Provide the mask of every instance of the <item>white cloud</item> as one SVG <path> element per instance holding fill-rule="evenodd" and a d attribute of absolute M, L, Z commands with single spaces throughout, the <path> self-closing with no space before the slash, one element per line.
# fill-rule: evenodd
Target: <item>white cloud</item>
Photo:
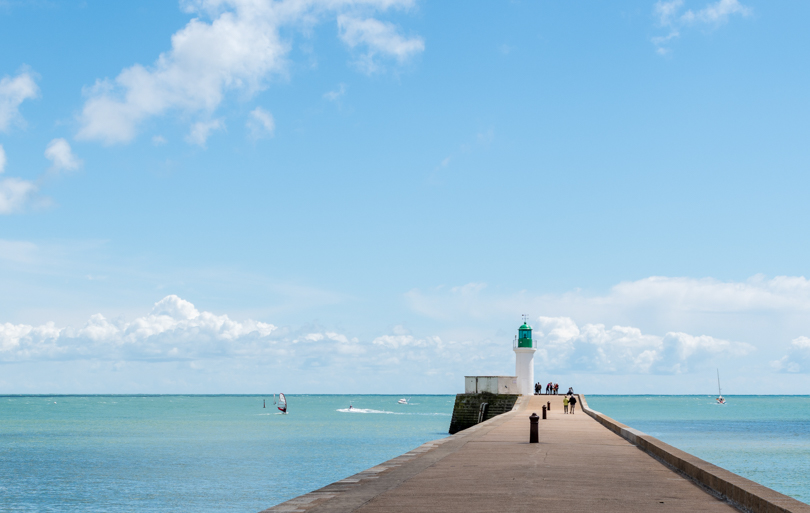
<path fill-rule="evenodd" d="M 324 93 L 323 98 L 331 101 L 335 101 L 344 96 L 346 90 L 346 86 L 344 83 L 340 83 L 337 89 L 332 91 L 328 91 L 327 93 Z"/>
<path fill-rule="evenodd" d="M 367 50 L 359 58 L 356 63 L 365 73 L 371 73 L 379 70 L 379 63 L 375 60 L 378 55 L 394 58 L 401 63 L 424 50 L 425 46 L 422 37 L 406 38 L 400 35 L 394 24 L 382 22 L 373 18 L 362 19 L 349 15 L 339 15 L 338 24 L 340 38 L 352 49 L 363 45 Z"/>
<path fill-rule="evenodd" d="M 708 5 L 696 13 L 691 10 L 689 10 L 680 18 L 686 22 L 698 22 L 706 24 L 716 24 L 725 23 L 731 15 L 736 14 L 743 16 L 748 16 L 752 13 L 752 9 L 741 4 L 736 0 L 720 0 L 715 3 Z"/>
<path fill-rule="evenodd" d="M 667 46 L 671 41 L 681 36 L 681 30 L 689 26 L 699 25 L 713 27 L 720 25 L 728 21 L 729 17 L 733 15 L 748 16 L 753 13 L 751 8 L 740 4 L 738 0 L 719 0 L 715 3 L 711 3 L 696 12 L 690 9 L 680 14 L 684 4 L 683 0 L 660 0 L 654 5 L 653 12 L 659 26 L 668 29 L 668 34 L 664 36 L 656 36 L 651 38 L 651 42 L 655 45 L 657 53 L 664 55 L 668 54 L 672 50 Z"/>
<path fill-rule="evenodd" d="M 385 335 L 375 338 L 371 343 L 389 348 L 396 349 L 410 347 L 424 348 L 431 347 L 438 349 L 442 349 L 442 342 L 440 337 L 436 336 L 430 336 L 423 338 L 417 338 L 412 335 L 401 334 Z"/>
<path fill-rule="evenodd" d="M 12 214 L 23 211 L 27 205 L 34 197 L 38 189 L 35 183 L 30 181 L 14 177 L 11 177 L 0 180 L 0 215 Z M 3 146 L 0 144 L 0 173 L 4 172 L 7 161 L 5 152 Z"/>
<path fill-rule="evenodd" d="M 430 290 L 411 290 L 404 296 L 413 311 L 446 324 L 466 327 L 469 337 L 483 336 L 474 333 L 493 333 L 494 326 L 510 326 L 520 313 L 551 318 L 565 318 L 581 332 L 584 326 L 607 326 L 596 330 L 603 334 L 578 341 L 576 346 L 586 352 L 581 364 L 597 361 L 595 346 L 585 344 L 604 336 L 611 340 L 621 336 L 610 326 L 628 327 L 640 330 L 636 335 L 620 335 L 640 343 L 650 334 L 654 334 L 654 343 L 647 344 L 643 350 L 629 353 L 623 361 L 636 363 L 615 366 L 615 373 L 640 371 L 646 364 L 653 373 L 681 373 L 694 367 L 695 357 L 674 357 L 672 353 L 686 355 L 691 349 L 718 363 L 713 349 L 736 351 L 740 342 L 756 347 L 757 351 L 740 357 L 740 364 L 754 372 L 766 372 L 768 363 L 790 352 L 789 341 L 802 333 L 810 333 L 810 280 L 804 277 L 781 276 L 768 278 L 758 275 L 742 282 L 726 282 L 714 279 L 655 277 L 619 283 L 600 295 L 578 290 L 552 294 L 534 294 L 527 290 L 510 292 L 491 288 L 477 282 L 460 287 L 440 287 Z M 797 357 L 784 359 L 783 371 L 790 362 L 802 365 Z M 606 347 L 602 348 L 609 363 L 615 361 Z M 637 359 L 646 351 L 647 364 Z M 711 336 L 711 341 L 694 334 Z M 566 368 L 554 360 L 554 366 Z"/>
<path fill-rule="evenodd" d="M 666 45 L 670 40 L 678 38 L 680 35 L 679 31 L 673 29 L 667 36 L 663 36 L 653 37 L 651 40 L 656 47 L 656 52 L 662 55 L 666 55 L 672 51 Z"/>
<path fill-rule="evenodd" d="M 463 375 L 512 373 L 514 365 L 510 331 L 489 336 L 476 329 L 418 335 L 402 325 L 366 340 L 331 329 L 310 326 L 295 330 L 252 320 L 233 320 L 229 316 L 210 312 L 171 294 L 158 301 L 146 314 L 127 320 L 96 313 L 74 328 L 47 321 L 39 325 L 0 323 L 0 360 L 10 369 L 59 369 L 60 379 L 74 382 L 83 378 L 71 369 L 87 369 L 87 362 L 95 362 L 108 369 L 135 364 L 150 380 L 132 385 L 129 390 L 167 391 L 156 380 L 182 374 L 196 391 L 213 380 L 218 383 L 244 383 L 240 390 L 267 377 L 271 389 L 286 383 L 287 390 L 374 390 L 392 393 L 408 390 L 429 392 L 458 390 Z M 712 374 L 717 361 L 733 366 L 755 349 L 748 344 L 706 335 L 694 335 L 676 331 L 652 334 L 628 325 L 579 324 L 568 316 L 536 318 L 534 335 L 539 347 L 535 360 L 538 376 L 567 376 L 576 384 L 605 382 L 599 375 L 636 384 L 664 380 L 674 386 L 694 380 L 683 375 Z M 0 240 L 0 257 L 29 260 L 35 245 L 14 243 L 4 246 Z M 485 290 L 479 285 L 458 288 L 456 293 L 473 295 Z M 241 374 L 246 366 L 257 369 L 251 377 Z M 117 380 L 111 373 L 106 389 Z M 795 346 L 810 346 L 810 341 L 799 341 Z M 796 371 L 788 361 L 784 369 Z M 33 381 L 27 387 L 39 391 Z M 163 364 L 176 362 L 171 368 Z"/>
<path fill-rule="evenodd" d="M 0 214 L 9 214 L 22 211 L 34 196 L 37 191 L 37 187 L 33 182 L 13 177 L 0 180 Z"/>
<path fill-rule="evenodd" d="M 667 333 L 663 336 L 649 335 L 634 327 L 618 326 L 607 328 L 602 324 L 586 324 L 580 327 L 571 319 L 566 317 L 538 317 L 534 336 L 539 348 L 537 355 L 545 369 L 553 372 L 570 371 L 583 371 L 599 373 L 629 374 L 636 373 L 676 374 L 685 373 L 711 356 L 721 355 L 725 358 L 744 356 L 756 349 L 752 345 L 719 339 L 709 336 L 697 336 L 676 332 Z"/>
<path fill-rule="evenodd" d="M 19 108 L 20 104 L 27 99 L 32 99 L 38 96 L 39 90 L 32 76 L 29 72 L 22 72 L 14 77 L 5 76 L 0 81 L 0 131 L 7 131 L 13 121 L 20 119 Z"/>
<path fill-rule="evenodd" d="M 605 295 L 589 295 L 579 291 L 557 294 L 534 295 L 525 291 L 508 294 L 489 293 L 485 283 L 470 283 L 461 287 L 441 288 L 425 292 L 415 289 L 405 294 L 411 308 L 430 317 L 445 319 L 454 318 L 489 318 L 526 310 L 565 310 L 588 316 L 629 315 L 640 312 L 643 317 L 679 319 L 693 315 L 703 317 L 715 315 L 728 317 L 733 314 L 769 313 L 786 316 L 810 313 L 810 280 L 804 277 L 779 276 L 769 279 L 761 275 L 756 275 L 743 282 L 725 282 L 710 278 L 661 277 L 657 276 L 616 284 Z"/>
<path fill-rule="evenodd" d="M 189 133 L 185 138 L 187 142 L 203 147 L 205 147 L 207 140 L 213 131 L 224 129 L 224 123 L 222 119 L 218 119 L 210 121 L 204 121 L 198 122 L 192 125 Z"/>
<path fill-rule="evenodd" d="M 47 146 L 45 152 L 45 158 L 51 160 L 52 164 L 49 171 L 56 173 L 63 171 L 72 171 L 77 169 L 82 165 L 82 161 L 76 157 L 67 141 L 62 138 L 55 138 Z"/>
<path fill-rule="evenodd" d="M 101 314 L 93 314 L 81 328 L 57 327 L 51 322 L 38 326 L 6 323 L 0 325 L 0 361 L 97 359 L 106 360 L 180 360 L 256 355 L 268 351 L 273 344 L 268 338 L 277 328 L 271 324 L 253 321 L 235 322 L 227 316 L 198 311 L 193 304 L 171 294 L 155 304 L 151 312 L 130 322 L 110 321 Z"/>
<path fill-rule="evenodd" d="M 167 144 L 167 139 L 160 135 L 156 135 L 152 137 L 152 144 L 155 146 L 161 146 Z"/>
<path fill-rule="evenodd" d="M 658 18 L 658 23 L 662 26 L 670 26 L 677 17 L 677 14 L 683 6 L 683 0 L 673 0 L 669 1 L 658 1 L 654 6 L 654 13 Z"/>
<path fill-rule="evenodd" d="M 775 370 L 780 372 L 797 373 L 810 373 L 810 337 L 805 336 L 801 336 L 792 340 L 788 353 L 780 359 L 771 362 L 771 367 Z"/>
<path fill-rule="evenodd" d="M 256 107 L 251 113 L 246 125 L 250 130 L 252 138 L 257 139 L 267 135 L 271 137 L 274 135 L 275 125 L 274 119 L 271 113 L 265 110 L 260 107 Z"/>
<path fill-rule="evenodd" d="M 229 91 L 237 90 L 249 97 L 265 87 L 271 77 L 285 74 L 290 44 L 279 35 L 282 28 L 310 27 L 326 14 L 361 8 L 379 10 L 413 6 L 413 0 L 327 0 L 260 2 L 253 0 L 188 0 L 182 3 L 187 11 L 197 16 L 171 37 L 171 50 L 161 54 L 150 67 L 137 64 L 125 69 L 113 80 L 100 80 L 85 91 L 87 98 L 79 118 L 80 129 L 77 135 L 79 139 L 98 140 L 108 144 L 127 142 L 134 138 L 141 123 L 149 118 L 173 112 L 212 114 Z M 400 38 L 391 26 L 369 18 L 358 25 L 352 22 L 347 36 L 354 45 L 365 44 L 370 53 L 392 54 L 399 61 L 414 53 L 422 40 Z"/>
<path fill-rule="evenodd" d="M 810 280 L 803 277 L 778 276 L 768 280 L 763 275 L 757 275 L 744 282 L 724 282 L 709 278 L 700 279 L 686 278 L 652 277 L 632 282 L 623 282 L 612 288 L 610 300 L 628 306 L 642 306 L 652 302 L 664 308 L 668 307 L 683 311 L 704 312 L 801 311 L 810 311 Z"/>

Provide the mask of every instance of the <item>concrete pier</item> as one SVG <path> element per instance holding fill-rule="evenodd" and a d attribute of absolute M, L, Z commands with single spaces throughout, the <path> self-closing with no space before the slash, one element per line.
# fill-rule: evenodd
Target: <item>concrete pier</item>
<path fill-rule="evenodd" d="M 699 471 L 697 479 L 677 469 L 679 455 L 668 461 L 627 439 L 644 435 L 629 428 L 607 425 L 613 420 L 595 412 L 589 417 L 577 403 L 576 414 L 563 414 L 562 396 L 522 396 L 514 410 L 446 438 L 431 442 L 392 460 L 265 511 L 278 512 L 336 513 L 340 512 L 389 513 L 426 511 L 447 512 L 624 512 L 677 511 L 726 512 L 743 510 L 769 512 L 786 511 L 810 513 L 809 506 L 692 457 Z M 752 492 L 753 504 L 735 504 L 721 491 L 729 482 L 728 475 L 737 478 L 736 485 Z M 548 419 L 539 423 L 539 444 L 529 444 L 529 414 L 540 411 L 547 401 L 552 401 Z M 663 455 L 669 446 L 647 436 Z"/>

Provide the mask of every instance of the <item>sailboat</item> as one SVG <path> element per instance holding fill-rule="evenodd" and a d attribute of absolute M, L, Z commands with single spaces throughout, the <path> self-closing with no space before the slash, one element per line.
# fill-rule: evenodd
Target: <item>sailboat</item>
<path fill-rule="evenodd" d="M 718 396 L 716 400 L 718 404 L 726 404 L 726 402 L 722 395 L 721 387 L 720 386 L 719 373 L 719 369 L 717 369 L 718 389 Z"/>
<path fill-rule="evenodd" d="M 280 411 L 284 414 L 288 413 L 287 412 L 287 402 L 284 394 L 283 393 L 279 393 L 278 406 L 277 406 Z"/>

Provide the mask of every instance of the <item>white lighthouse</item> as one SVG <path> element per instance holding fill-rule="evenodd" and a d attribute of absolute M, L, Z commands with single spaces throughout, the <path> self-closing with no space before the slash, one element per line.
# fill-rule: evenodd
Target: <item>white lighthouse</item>
<path fill-rule="evenodd" d="M 513 349 L 516 355 L 516 363 L 517 393 L 524 395 L 532 395 L 534 392 L 534 371 L 533 358 L 536 350 L 532 338 L 532 328 L 528 325 L 524 315 L 524 323 L 519 327 L 519 331 L 513 345 Z"/>

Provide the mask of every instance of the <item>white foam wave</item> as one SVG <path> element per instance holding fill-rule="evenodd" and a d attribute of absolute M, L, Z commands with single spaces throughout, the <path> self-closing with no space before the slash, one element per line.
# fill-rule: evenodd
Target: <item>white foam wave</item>
<path fill-rule="evenodd" d="M 387 414 L 402 414 L 398 413 L 389 411 L 369 409 L 357 408 L 345 408 L 343 409 L 338 409 L 337 412 L 352 413 L 366 413 Z"/>
<path fill-rule="evenodd" d="M 451 416 L 451 414 L 445 413 L 417 413 L 413 412 L 409 413 L 401 412 L 394 412 L 390 411 L 369 409 L 357 408 L 345 408 L 336 410 L 337 412 L 348 413 L 356 413 L 379 414 L 402 415 L 415 415 L 438 416 Z"/>

